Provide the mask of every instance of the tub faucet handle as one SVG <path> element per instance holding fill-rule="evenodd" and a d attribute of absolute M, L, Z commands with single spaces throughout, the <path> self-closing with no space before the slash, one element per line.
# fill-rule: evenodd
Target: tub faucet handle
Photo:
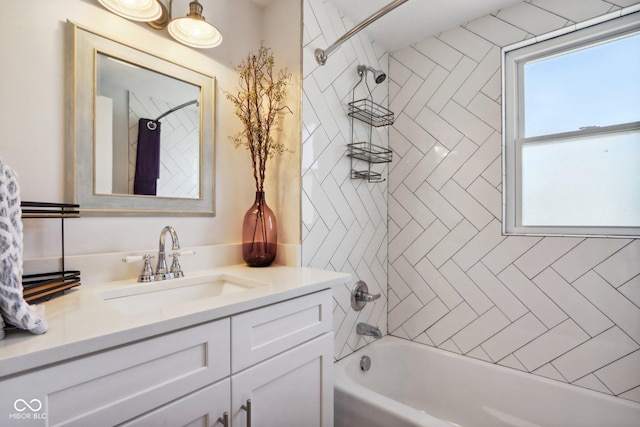
<path fill-rule="evenodd" d="M 381 297 L 381 293 L 375 294 L 370 294 L 368 291 L 368 287 L 364 281 L 358 281 L 352 291 L 351 298 L 351 306 L 355 311 L 359 311 L 363 309 L 367 302 L 371 302 L 376 300 Z"/>

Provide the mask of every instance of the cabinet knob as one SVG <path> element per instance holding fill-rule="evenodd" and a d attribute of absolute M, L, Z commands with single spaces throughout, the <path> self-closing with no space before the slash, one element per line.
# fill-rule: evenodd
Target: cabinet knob
<path fill-rule="evenodd" d="M 241 406 L 241 408 L 247 412 L 246 425 L 246 427 L 251 427 L 251 416 L 252 410 L 251 403 L 251 399 L 247 399 L 246 404 Z"/>

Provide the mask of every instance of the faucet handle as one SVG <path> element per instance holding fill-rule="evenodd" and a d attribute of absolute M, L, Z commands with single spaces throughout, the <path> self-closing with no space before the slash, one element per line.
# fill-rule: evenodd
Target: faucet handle
<path fill-rule="evenodd" d="M 352 291 L 351 298 L 351 305 L 354 310 L 359 311 L 363 309 L 367 302 L 371 302 L 381 297 L 381 294 L 370 294 L 368 291 L 368 287 L 364 281 L 358 281 Z"/>
<path fill-rule="evenodd" d="M 172 273 L 175 278 L 182 277 L 184 276 L 182 269 L 179 263 L 179 256 L 186 256 L 193 255 L 196 253 L 191 250 L 176 250 L 171 253 L 172 260 L 172 264 L 170 268 L 170 273 Z"/>
<path fill-rule="evenodd" d="M 122 258 L 122 262 L 128 263 L 135 262 L 143 260 L 144 262 L 143 268 L 141 273 L 138 278 L 138 282 L 150 282 L 155 280 L 155 276 L 154 276 L 150 261 L 153 257 L 152 255 L 146 254 L 142 256 L 127 256 Z"/>

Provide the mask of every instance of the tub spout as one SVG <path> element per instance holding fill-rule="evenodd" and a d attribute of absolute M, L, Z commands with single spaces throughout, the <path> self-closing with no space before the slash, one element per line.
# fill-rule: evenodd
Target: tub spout
<path fill-rule="evenodd" d="M 371 336 L 375 338 L 381 338 L 382 334 L 378 327 L 376 327 L 362 322 L 357 324 L 356 332 L 361 335 Z"/>

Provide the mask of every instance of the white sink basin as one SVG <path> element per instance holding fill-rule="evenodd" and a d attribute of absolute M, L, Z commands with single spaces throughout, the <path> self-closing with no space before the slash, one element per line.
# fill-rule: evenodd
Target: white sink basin
<path fill-rule="evenodd" d="M 211 298 L 216 298 L 248 291 L 266 284 L 224 274 L 217 274 L 208 276 L 190 277 L 147 283 L 139 283 L 118 288 L 95 292 L 97 295 L 119 311 L 125 314 L 140 314 L 152 312 L 171 311 L 179 306 Z"/>

